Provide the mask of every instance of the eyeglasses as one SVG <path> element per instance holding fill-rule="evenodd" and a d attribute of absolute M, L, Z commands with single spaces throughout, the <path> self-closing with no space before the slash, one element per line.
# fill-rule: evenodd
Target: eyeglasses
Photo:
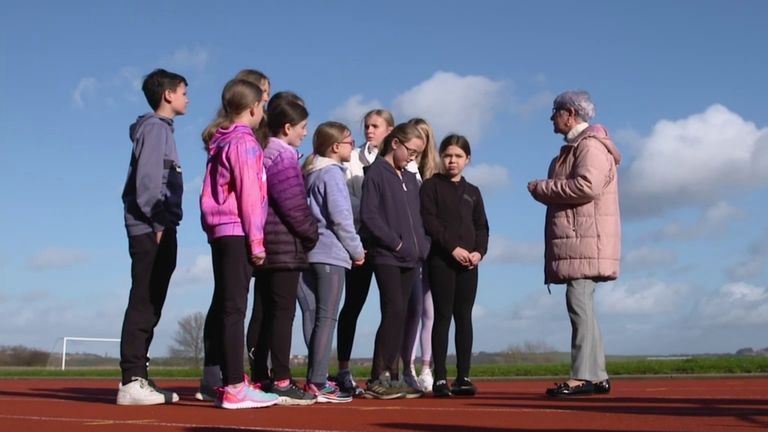
<path fill-rule="evenodd" d="M 352 147 L 354 148 L 356 145 L 354 138 L 349 141 L 340 141 L 337 143 L 342 144 L 348 144 Z"/>
<path fill-rule="evenodd" d="M 410 158 L 417 158 L 420 154 L 421 152 L 415 150 L 409 147 L 404 143 L 400 143 L 401 146 L 406 149 L 407 153 Z"/>

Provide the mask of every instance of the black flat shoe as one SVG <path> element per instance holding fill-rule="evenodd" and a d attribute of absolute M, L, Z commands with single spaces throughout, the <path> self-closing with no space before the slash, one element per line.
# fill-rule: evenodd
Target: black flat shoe
<path fill-rule="evenodd" d="M 452 384 L 450 390 L 452 394 L 458 396 L 474 396 L 477 392 L 476 386 L 472 383 L 470 379 L 465 377 L 457 378 Z"/>
<path fill-rule="evenodd" d="M 595 394 L 609 394 L 611 390 L 611 386 L 610 379 L 607 379 L 602 381 L 596 382 L 593 383 L 594 391 Z"/>
<path fill-rule="evenodd" d="M 557 397 L 582 396 L 586 396 L 594 394 L 594 384 L 590 381 L 585 381 L 580 384 L 575 386 L 571 386 L 566 383 L 556 384 L 555 388 L 550 388 L 545 391 L 548 396 Z"/>
<path fill-rule="evenodd" d="M 447 397 L 451 395 L 451 392 L 446 380 L 438 380 L 433 384 L 432 391 L 434 397 Z"/>

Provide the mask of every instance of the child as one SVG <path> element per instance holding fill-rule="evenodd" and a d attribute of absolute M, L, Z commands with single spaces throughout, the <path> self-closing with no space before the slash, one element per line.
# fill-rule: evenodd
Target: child
<path fill-rule="evenodd" d="M 427 233 L 433 242 L 427 261 L 433 298 L 435 319 L 432 335 L 432 345 L 434 352 L 434 376 L 433 395 L 439 397 L 453 395 L 475 395 L 476 388 L 469 378 L 473 333 L 471 315 L 476 295 L 478 278 L 477 266 L 487 250 L 488 238 L 488 226 L 481 194 L 478 188 L 464 180 L 462 173 L 471 156 L 470 144 L 462 135 L 449 135 L 441 141 L 440 152 L 443 164 L 443 171 L 424 182 L 421 189 L 421 212 Z M 455 338 L 458 376 L 449 389 L 447 383 L 446 361 L 449 331 L 452 315 L 455 321 Z"/>
<path fill-rule="evenodd" d="M 341 163 L 349 161 L 354 145 L 351 133 L 345 125 L 335 122 L 327 122 L 318 126 L 313 137 L 313 154 L 306 159 L 303 169 L 306 181 L 311 210 L 319 226 L 319 242 L 309 253 L 310 270 L 303 272 L 299 292 L 299 303 L 303 312 L 304 335 L 309 354 L 306 390 L 317 397 L 318 402 L 351 402 L 352 394 L 342 392 L 327 380 L 330 354 L 338 311 L 344 284 L 345 272 L 353 266 L 363 265 L 365 253 L 359 237 L 355 229 L 353 215 L 345 178 L 345 169 Z"/>
<path fill-rule="evenodd" d="M 380 295 L 381 321 L 376 335 L 371 374 L 365 394 L 369 398 L 387 399 L 399 397 L 419 397 L 424 393 L 394 380 L 399 379 L 398 364 L 403 335 L 406 310 L 417 270 L 418 262 L 426 257 L 429 247 L 429 242 L 425 235 L 419 211 L 419 186 L 415 175 L 405 169 L 406 165 L 417 158 L 424 148 L 425 144 L 421 134 L 416 126 L 404 123 L 394 128 L 383 141 L 378 157 L 368 168 L 364 178 L 360 217 L 362 224 L 361 230 L 368 246 L 368 259 L 372 263 Z"/>
<path fill-rule="evenodd" d="M 349 361 L 351 356 L 357 321 L 367 298 L 373 273 L 373 269 L 368 260 L 361 266 L 355 266 L 346 274 L 346 286 L 344 303 L 339 315 L 337 334 L 337 348 L 338 368 L 337 383 L 343 391 L 351 392 L 359 396 L 363 394 L 363 390 L 358 386 L 349 368 Z M 354 148 L 349 161 L 343 164 L 347 167 L 346 176 L 356 228 L 360 229 L 360 202 L 362 194 L 363 168 L 369 166 L 375 159 L 382 141 L 391 132 L 395 125 L 392 114 L 388 111 L 381 109 L 376 109 L 368 112 L 364 117 L 364 127 L 366 142 L 359 148 Z"/>
<path fill-rule="evenodd" d="M 130 136 L 133 146 L 127 178 L 122 195 L 124 206 L 124 218 L 128 236 L 132 283 L 121 334 L 121 358 L 120 363 L 122 378 L 116 401 L 118 405 L 152 405 L 179 401 L 178 394 L 159 389 L 148 379 L 149 347 L 165 301 L 170 280 L 176 265 L 177 251 L 176 229 L 182 218 L 183 180 L 173 133 L 174 117 L 187 113 L 187 80 L 180 75 L 157 68 L 144 78 L 142 90 L 153 112 L 142 115 L 130 126 Z"/>
<path fill-rule="evenodd" d="M 272 392 L 278 394 L 281 405 L 309 405 L 316 402 L 315 396 L 302 390 L 292 382 L 289 362 L 293 324 L 300 273 L 309 267 L 306 253 L 314 247 L 318 239 L 317 224 L 309 209 L 306 192 L 298 161 L 297 149 L 306 134 L 308 113 L 304 105 L 288 100 L 282 100 L 276 103 L 270 100 L 267 113 L 267 126 L 271 136 L 264 152 L 264 168 L 267 174 L 269 203 L 265 229 L 265 245 L 267 257 L 263 266 L 257 268 L 253 308 L 247 336 L 247 342 L 253 382 L 269 383 Z M 270 354 L 272 370 L 268 368 L 267 353 Z"/>
<path fill-rule="evenodd" d="M 220 357 L 221 349 L 218 335 L 211 334 L 214 328 L 210 321 L 212 316 L 209 309 L 204 326 L 204 359 L 203 376 L 200 381 L 200 386 L 194 397 L 199 400 L 215 400 L 217 393 L 216 388 L 221 387 L 222 383 L 220 364 Z M 269 98 L 271 86 L 268 77 L 263 73 L 254 69 L 243 69 L 234 78 L 249 81 L 259 86 L 262 91 L 262 100 L 264 108 Z M 265 142 L 268 137 L 266 130 L 266 117 L 263 115 L 259 125 L 253 129 L 254 135 L 259 143 Z M 216 117 L 224 117 L 223 107 L 220 107 Z"/>
<path fill-rule="evenodd" d="M 262 164 L 263 154 L 252 132 L 263 116 L 262 89 L 248 80 L 234 79 L 226 84 L 222 93 L 222 113 L 203 131 L 203 140 L 208 149 L 208 159 L 200 199 L 201 219 L 211 247 L 215 286 L 213 299 L 209 312 L 210 337 L 218 338 L 223 385 L 215 401 L 215 405 L 227 409 L 254 408 L 272 405 L 277 402 L 277 396 L 263 392 L 252 386 L 243 373 L 243 357 L 244 322 L 248 291 L 253 268 L 263 263 L 265 258 L 263 231 L 266 205 L 266 182 Z"/>
<path fill-rule="evenodd" d="M 431 337 L 434 318 L 434 311 L 431 292 L 429 286 L 426 266 L 420 261 L 417 275 L 408 305 L 401 356 L 403 364 L 403 379 L 409 386 L 420 389 L 424 392 L 431 392 L 433 383 L 433 377 L 431 369 L 432 350 L 431 345 Z M 439 171 L 440 163 L 432 129 L 428 122 L 421 118 L 413 118 L 407 122 L 418 128 L 424 138 L 425 146 L 424 151 L 416 161 L 413 161 L 405 168 L 417 175 L 420 184 L 425 180 L 430 178 Z M 421 348 L 422 366 L 420 374 L 416 377 L 415 361 L 416 349 L 419 344 Z M 418 331 L 420 322 L 422 331 Z"/>

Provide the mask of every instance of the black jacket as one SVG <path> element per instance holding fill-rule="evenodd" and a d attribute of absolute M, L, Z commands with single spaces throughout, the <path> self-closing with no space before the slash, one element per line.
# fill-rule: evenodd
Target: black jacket
<path fill-rule="evenodd" d="M 460 181 L 454 182 L 442 174 L 437 174 L 424 182 L 420 190 L 421 202 L 421 212 L 426 232 L 432 240 L 430 255 L 437 255 L 454 262 L 451 253 L 457 247 L 461 247 L 470 252 L 479 252 L 483 257 L 487 253 L 489 229 L 481 193 L 477 187 L 469 183 L 462 177 Z"/>
<path fill-rule="evenodd" d="M 361 235 L 368 253 L 367 258 L 376 264 L 386 264 L 412 268 L 417 266 L 420 261 L 426 258 L 429 248 L 429 241 L 425 234 L 420 212 L 419 193 L 419 186 L 416 176 L 406 170 L 401 171 L 402 179 L 398 174 L 394 167 L 382 157 L 377 157 L 375 161 L 366 169 L 363 182 L 360 215 L 362 225 Z M 396 251 L 400 244 L 400 249 Z"/>

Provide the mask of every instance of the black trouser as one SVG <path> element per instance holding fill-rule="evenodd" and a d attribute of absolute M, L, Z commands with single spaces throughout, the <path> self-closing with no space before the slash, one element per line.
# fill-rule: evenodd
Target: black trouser
<path fill-rule="evenodd" d="M 477 267 L 471 270 L 461 267 L 458 263 L 448 262 L 438 256 L 430 256 L 428 260 L 429 271 L 434 307 L 434 324 L 432 334 L 432 340 L 435 380 L 447 379 L 446 361 L 450 326 L 452 316 L 455 321 L 455 341 L 458 377 L 469 377 L 473 339 L 472 311 L 476 296 L 478 277 Z"/>
<path fill-rule="evenodd" d="M 160 244 L 157 244 L 154 232 L 129 237 L 129 252 L 131 259 L 131 272 L 132 284 L 122 326 L 120 349 L 121 353 L 120 365 L 122 373 L 122 384 L 128 384 L 133 377 L 147 378 L 148 356 L 149 347 L 153 338 L 154 330 L 160 319 L 172 274 L 175 269 L 177 256 L 177 240 L 175 227 L 169 227 L 164 230 Z"/>
<path fill-rule="evenodd" d="M 247 346 L 250 359 L 252 381 L 257 382 L 271 378 L 266 356 L 270 355 L 272 368 L 271 375 L 272 380 L 277 381 L 291 378 L 290 363 L 290 355 L 292 336 L 292 327 L 294 319 L 297 299 L 299 277 L 301 272 L 297 270 L 282 270 L 259 269 L 255 272 L 256 279 L 254 286 L 254 300 L 252 313 L 247 332 Z"/>
<path fill-rule="evenodd" d="M 246 312 L 248 291 L 253 270 L 249 260 L 248 242 L 244 236 L 226 236 L 211 241 L 212 259 L 215 285 L 213 298 L 206 320 L 206 331 L 209 339 L 208 349 L 215 350 L 214 358 L 220 359 L 223 384 L 228 385 L 243 382 L 244 322 Z"/>
<path fill-rule="evenodd" d="M 351 270 L 347 271 L 346 276 L 344 298 L 344 302 L 338 317 L 337 336 L 337 357 L 338 361 L 350 361 L 358 318 L 363 308 L 368 295 L 373 273 L 373 267 L 367 259 L 362 266 L 353 266 Z"/>
<path fill-rule="evenodd" d="M 411 291 L 417 272 L 415 268 L 406 268 L 383 264 L 373 264 L 374 271 L 380 294 L 381 321 L 376 334 L 371 375 L 371 379 L 376 379 L 384 372 L 389 372 L 393 380 L 399 377 L 398 363 L 404 330 L 407 307 Z"/>

